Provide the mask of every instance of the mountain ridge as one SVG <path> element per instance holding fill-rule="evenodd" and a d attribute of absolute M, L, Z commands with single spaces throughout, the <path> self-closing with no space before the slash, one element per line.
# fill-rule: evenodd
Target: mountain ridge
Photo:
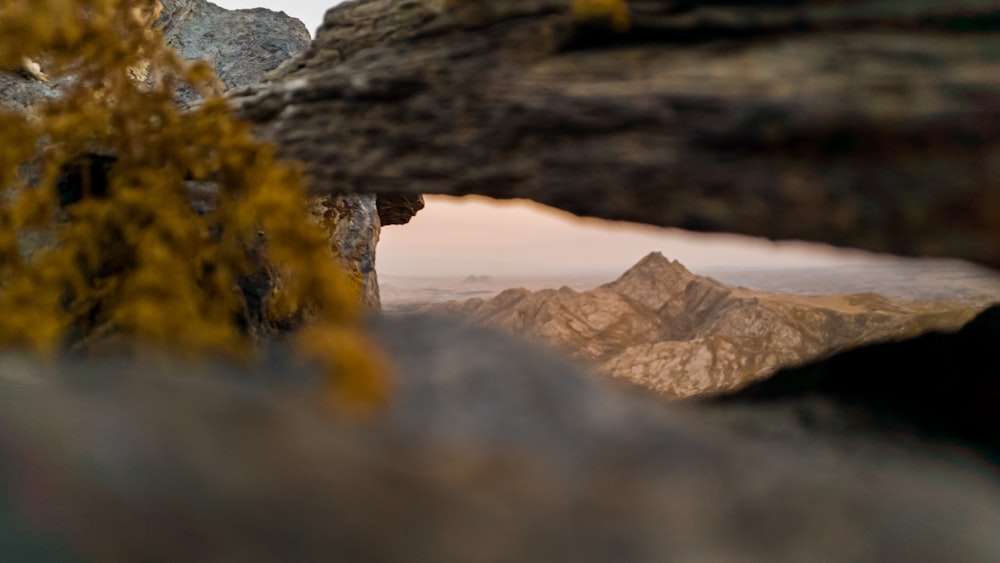
<path fill-rule="evenodd" d="M 533 291 L 523 288 L 508 289 L 489 299 L 478 298 L 425 305 L 420 311 L 447 314 L 543 341 L 574 357 L 589 362 L 601 373 L 643 385 L 675 398 L 730 391 L 767 376 L 781 368 L 794 366 L 871 342 L 897 340 L 933 330 L 957 330 L 977 312 L 976 306 L 954 301 L 894 301 L 875 293 L 806 296 L 775 294 L 726 285 L 710 277 L 696 275 L 676 260 L 671 261 L 660 252 L 649 253 L 615 280 L 584 292 L 565 287 Z"/>

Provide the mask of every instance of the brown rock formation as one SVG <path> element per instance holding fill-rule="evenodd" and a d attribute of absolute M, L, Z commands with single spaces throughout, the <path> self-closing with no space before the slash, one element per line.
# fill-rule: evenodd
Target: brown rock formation
<path fill-rule="evenodd" d="M 306 162 L 320 191 L 468 194 L 529 198 L 581 214 L 702 230 L 726 231 L 776 238 L 800 238 L 910 255 L 951 255 L 1000 266 L 1000 169 L 1000 105 L 996 79 L 1000 74 L 1000 34 L 996 33 L 996 5 L 977 1 L 731 2 L 630 1 L 634 26 L 628 34 L 594 37 L 572 30 L 567 0 L 439 1 L 360 0 L 330 11 L 311 48 L 281 68 L 271 83 L 241 91 L 232 100 L 284 154 Z"/>
<path fill-rule="evenodd" d="M 646 256 L 618 279 L 593 290 L 580 292 L 567 288 L 531 292 L 525 289 L 510 289 L 489 300 L 477 299 L 424 306 L 423 312 L 450 313 L 479 323 L 540 339 L 573 356 L 593 363 L 601 373 L 636 382 L 676 398 L 731 390 L 771 374 L 783 367 L 798 365 L 865 343 L 908 338 L 929 330 L 956 329 L 974 316 L 976 308 L 959 302 L 893 302 L 873 293 L 829 296 L 790 296 L 728 287 L 712 279 L 694 275 L 682 265 L 655 252 Z"/>

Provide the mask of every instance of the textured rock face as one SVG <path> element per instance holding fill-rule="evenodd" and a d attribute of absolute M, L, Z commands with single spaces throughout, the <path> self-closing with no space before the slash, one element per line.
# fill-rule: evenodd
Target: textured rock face
<path fill-rule="evenodd" d="M 0 540 L 9 561 L 284 560 L 293 550 L 297 561 L 591 562 L 737 561 L 759 563 L 927 561 L 995 562 L 1000 546 L 1000 482 L 983 462 L 895 427 L 891 434 L 872 427 L 872 415 L 840 409 L 835 401 L 794 399 L 762 407 L 745 404 L 691 408 L 664 405 L 657 397 L 579 373 L 576 368 L 502 335 L 424 317 L 380 320 L 374 330 L 399 369 L 394 400 L 379 417 L 366 421 L 338 419 L 321 398 L 320 380 L 275 358 L 268 373 L 188 367 L 160 372 L 147 365 L 119 362 L 42 365 L 8 357 L 0 358 L 0 457 Z"/>
<path fill-rule="evenodd" d="M 635 26 L 629 34 L 568 42 L 570 1 L 553 0 L 470 1 L 466 2 L 365 0 L 343 4 L 330 12 L 310 49 L 283 67 L 273 82 L 238 94 L 233 103 L 288 155 L 306 161 L 321 190 L 465 194 L 529 198 L 580 214 L 695 229 L 813 240 L 910 255 L 951 255 L 1000 266 L 1000 232 L 994 227 L 1000 203 L 1000 98 L 995 77 L 1000 75 L 1000 42 L 992 3 L 871 0 L 856 2 L 677 2 L 673 0 L 630 2 Z"/>
<path fill-rule="evenodd" d="M 423 209 L 425 205 L 423 196 L 419 194 L 383 194 L 377 197 L 377 203 L 379 218 L 382 225 L 397 225 L 406 224 L 419 210 Z"/>
<path fill-rule="evenodd" d="M 163 0 L 163 13 L 156 25 L 162 28 L 166 43 L 190 60 L 210 61 L 227 89 L 256 84 L 288 58 L 309 46 L 310 36 L 302 23 L 281 13 L 263 9 L 241 10 L 226 10 L 204 0 Z M 330 247 L 340 258 L 348 270 L 362 275 L 362 301 L 374 310 L 379 308 L 378 282 L 374 269 L 375 254 L 380 226 L 379 214 L 372 195 L 346 195 L 333 198 L 320 197 L 313 204 L 320 208 L 336 199 L 335 213 L 319 212 L 329 220 L 335 215 L 342 223 L 324 222 L 330 226 Z M 0 107 L 23 112 L 43 99 L 57 96 L 64 82 L 40 83 L 14 73 L 0 74 Z M 390 221 L 404 222 L 423 205 L 419 195 L 399 198 L 397 207 L 384 212 Z M 36 237 L 22 241 L 28 252 L 50 242 Z M 195 190 L 199 199 L 210 198 L 212 187 L 203 183 Z M 180 100 L 189 103 L 197 101 L 197 95 L 189 89 L 179 91 Z M 407 216 L 405 209 L 413 209 Z"/>
<path fill-rule="evenodd" d="M 19 72 L 0 72 L 0 108 L 10 111 L 25 111 L 40 100 L 56 97 L 57 91 L 54 84 L 41 82 L 27 78 Z"/>
<path fill-rule="evenodd" d="M 254 84 L 285 61 L 306 49 L 311 40 L 309 32 L 301 22 L 284 14 L 261 8 L 246 10 L 226 10 L 205 0 L 162 0 L 164 6 L 163 13 L 157 25 L 162 28 L 166 42 L 186 59 L 211 61 L 219 77 L 227 89 Z M 182 100 L 192 102 L 198 98 L 194 92 L 182 92 Z"/>
<path fill-rule="evenodd" d="M 826 296 L 788 296 L 727 287 L 710 278 L 696 276 L 679 263 L 652 252 L 615 281 L 593 290 L 578 292 L 566 288 L 533 292 L 523 289 L 510 289 L 491 299 L 428 305 L 422 312 L 450 313 L 482 324 L 539 339 L 571 355 L 589 362 L 601 373 L 635 382 L 675 398 L 728 391 L 769 375 L 783 367 L 797 365 L 869 342 L 904 339 L 929 330 L 956 329 L 972 318 L 977 308 L 961 302 L 893 302 L 874 294 Z"/>
<path fill-rule="evenodd" d="M 379 239 L 381 226 L 375 195 L 351 194 L 340 196 L 325 196 L 316 198 L 313 202 L 312 212 L 321 222 L 330 234 L 330 249 L 347 271 L 361 278 L 361 301 L 368 310 L 377 311 L 381 309 L 378 283 L 375 268 L 375 250 Z"/>
<path fill-rule="evenodd" d="M 254 84 L 289 58 L 305 50 L 310 43 L 310 35 L 301 22 L 284 14 L 260 8 L 251 10 L 225 10 L 205 0 L 161 0 L 163 7 L 162 15 L 155 25 L 162 29 L 165 41 L 186 59 L 210 61 L 227 89 Z M 0 106 L 11 109 L 24 109 L 47 97 L 58 96 L 61 81 L 44 83 L 28 79 L 20 73 L 6 72 L 0 74 Z M 191 103 L 198 98 L 192 91 L 181 91 L 181 100 Z"/>
<path fill-rule="evenodd" d="M 164 13 L 160 21 L 167 43 L 187 59 L 212 61 L 218 75 L 228 89 L 256 84 L 282 63 L 305 50 L 310 44 L 310 34 L 301 22 L 284 14 L 261 8 L 246 10 L 226 10 L 204 0 L 164 0 Z M 406 223 L 424 204 L 419 194 L 394 198 L 387 196 L 377 207 L 374 195 L 351 195 L 316 198 L 313 205 L 330 226 L 330 246 L 349 272 L 362 274 L 362 302 L 373 311 L 380 308 L 377 276 L 374 268 L 377 243 L 381 225 Z M 194 92 L 184 91 L 181 97 L 191 103 L 197 99 Z"/>

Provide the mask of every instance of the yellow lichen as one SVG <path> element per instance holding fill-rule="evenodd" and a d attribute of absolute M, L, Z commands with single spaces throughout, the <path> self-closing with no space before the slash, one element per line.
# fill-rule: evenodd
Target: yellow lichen
<path fill-rule="evenodd" d="M 572 0 L 571 13 L 574 23 L 585 23 L 598 22 L 609 27 L 616 32 L 624 32 L 629 30 L 631 23 L 628 5 L 626 0 Z"/>
<path fill-rule="evenodd" d="M 170 350 L 174 353 L 244 355 L 253 350 L 253 342 L 237 321 L 243 305 L 237 281 L 262 267 L 249 255 L 262 252 L 264 263 L 282 273 L 281 293 L 273 302 L 307 314 L 309 326 L 298 335 L 302 352 L 325 362 L 337 379 L 331 389 L 371 401 L 383 393 L 383 379 L 372 348 L 358 327 L 360 313 L 356 284 L 337 267 L 323 234 L 310 220 L 300 171 L 275 159 L 273 148 L 253 140 L 249 126 L 234 118 L 226 102 L 213 94 L 217 81 L 207 64 L 186 62 L 163 45 L 161 34 L 149 25 L 158 12 L 159 0 L 32 0 L 5 4 L 0 15 L 0 68 L 15 68 L 24 57 L 43 61 L 48 75 L 73 78 L 61 97 L 32 108 L 32 116 L 0 112 L 0 129 L 4 137 L 0 161 L 0 299 L 0 345 L 19 346 L 50 353 L 65 350 L 101 332 L 111 332 L 148 347 Z M 87 194 L 66 209 L 60 209 L 57 188 L 66 163 L 93 151 L 115 156 L 105 195 Z M 212 211 L 200 215 L 192 206 L 185 180 L 214 182 L 219 190 Z M 57 243 L 26 257 L 19 247 L 19 239 L 34 231 L 52 231 Z M 173 94 L 182 83 L 195 87 L 206 99 L 197 109 L 182 111 Z M 18 166 L 34 161 L 38 176 L 29 182 L 18 174 Z"/>
<path fill-rule="evenodd" d="M 569 0 L 571 21 L 575 25 L 598 25 L 619 33 L 627 32 L 632 26 L 628 0 Z M 476 1 L 483 2 L 496 1 L 494 0 L 444 0 L 446 6 L 457 5 Z"/>

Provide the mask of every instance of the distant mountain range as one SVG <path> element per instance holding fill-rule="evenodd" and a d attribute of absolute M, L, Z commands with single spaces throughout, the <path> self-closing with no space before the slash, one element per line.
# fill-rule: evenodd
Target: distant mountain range
<path fill-rule="evenodd" d="M 807 296 L 768 293 L 725 285 L 711 278 L 697 275 L 657 252 L 647 255 L 615 281 L 584 292 L 565 287 L 532 291 L 523 288 L 506 290 L 492 298 L 428 304 L 421 311 L 453 315 L 544 341 L 578 358 L 592 363 L 600 372 L 647 386 L 670 396 L 679 398 L 734 389 L 784 367 L 796 365 L 869 342 L 901 339 L 932 330 L 955 330 L 972 318 L 980 308 L 958 300 L 894 301 L 874 293 Z"/>

